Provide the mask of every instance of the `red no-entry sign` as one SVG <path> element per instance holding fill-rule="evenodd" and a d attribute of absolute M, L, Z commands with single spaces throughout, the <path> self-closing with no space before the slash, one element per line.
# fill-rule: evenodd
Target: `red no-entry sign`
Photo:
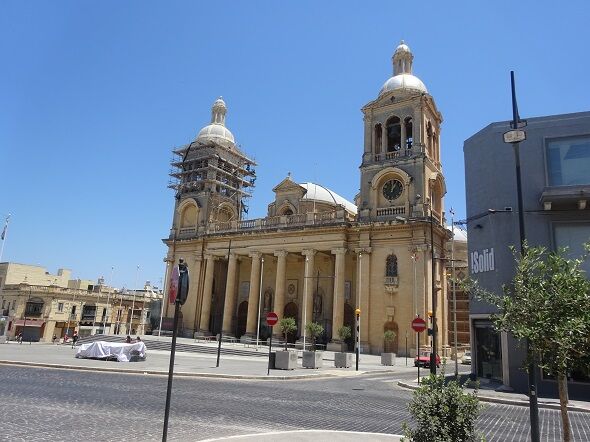
<path fill-rule="evenodd" d="M 266 317 L 266 321 L 268 326 L 273 326 L 278 322 L 278 318 L 277 314 L 273 312 L 269 312 Z"/>
<path fill-rule="evenodd" d="M 418 317 L 412 321 L 411 326 L 414 331 L 418 333 L 422 332 L 423 331 L 427 328 L 426 322 L 422 318 Z"/>

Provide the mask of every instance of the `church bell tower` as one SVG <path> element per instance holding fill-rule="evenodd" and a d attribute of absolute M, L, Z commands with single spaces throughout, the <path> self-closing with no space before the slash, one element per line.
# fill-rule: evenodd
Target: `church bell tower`
<path fill-rule="evenodd" d="M 424 83 L 412 73 L 414 57 L 409 47 L 402 41 L 392 56 L 393 74 L 382 87 L 377 98 L 363 107 L 364 121 L 364 150 L 362 159 L 360 193 L 357 201 L 360 221 L 388 221 L 427 216 L 431 214 L 442 221 L 443 199 L 446 189 L 440 161 L 440 128 L 442 117 Z"/>

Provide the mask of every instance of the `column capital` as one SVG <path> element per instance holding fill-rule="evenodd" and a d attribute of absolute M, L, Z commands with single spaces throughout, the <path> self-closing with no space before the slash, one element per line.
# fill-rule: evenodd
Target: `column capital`
<path fill-rule="evenodd" d="M 215 261 L 219 257 L 210 252 L 205 252 L 203 255 L 206 260 L 210 260 Z"/>
<path fill-rule="evenodd" d="M 304 256 L 309 257 L 314 257 L 317 252 L 316 250 L 312 249 L 305 249 L 300 253 Z"/>
<path fill-rule="evenodd" d="M 347 253 L 348 249 L 343 247 L 341 248 L 336 248 L 331 250 L 331 253 L 335 255 L 343 255 Z"/>
<path fill-rule="evenodd" d="M 254 251 L 249 253 L 249 258 L 250 256 L 253 260 L 257 260 L 261 259 L 262 255 L 262 253 L 257 251 Z"/>
<path fill-rule="evenodd" d="M 372 252 L 372 248 L 370 247 L 366 247 L 362 248 L 356 248 L 355 247 L 354 252 L 359 255 L 362 254 L 369 254 Z"/>
<path fill-rule="evenodd" d="M 192 256 L 195 261 L 202 261 L 203 259 L 203 255 L 200 251 L 198 252 L 193 252 Z"/>
<path fill-rule="evenodd" d="M 274 256 L 278 257 L 279 258 L 286 258 L 288 254 L 288 252 L 284 250 L 279 250 L 274 252 Z"/>

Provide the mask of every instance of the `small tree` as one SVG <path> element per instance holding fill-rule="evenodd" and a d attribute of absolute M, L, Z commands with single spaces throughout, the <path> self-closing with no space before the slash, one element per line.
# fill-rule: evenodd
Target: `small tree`
<path fill-rule="evenodd" d="M 281 331 L 281 332 L 284 336 L 285 350 L 287 350 L 287 346 L 288 334 L 292 333 L 293 332 L 297 329 L 296 323 L 294 318 L 290 317 L 284 317 L 286 318 L 282 318 L 279 322 L 279 327 Z"/>
<path fill-rule="evenodd" d="M 344 342 L 344 341 L 352 336 L 351 330 L 351 326 L 343 326 L 338 329 L 337 333 L 340 340 Z"/>
<path fill-rule="evenodd" d="M 464 385 L 459 384 L 455 379 L 446 383 L 444 371 L 438 375 L 432 375 L 422 380 L 421 386 L 413 393 L 413 397 L 408 407 L 411 415 L 417 426 L 412 429 L 405 421 L 402 425 L 404 436 L 413 442 L 429 442 L 433 441 L 446 442 L 464 442 L 476 440 L 475 422 L 482 407 L 477 397 L 477 387 L 472 394 L 464 391 Z"/>
<path fill-rule="evenodd" d="M 568 259 L 565 255 L 566 249 L 548 253 L 544 247 L 528 247 L 525 243 L 522 258 L 512 248 L 516 263 L 516 273 L 511 285 L 504 287 L 504 296 L 488 292 L 479 288 L 474 282 L 469 282 L 467 287 L 474 295 L 498 308 L 498 314 L 492 316 L 496 329 L 512 333 L 518 339 L 528 340 L 531 353 L 527 358 L 530 362 L 531 354 L 535 355 L 540 367 L 552 374 L 556 375 L 560 401 L 563 440 L 567 442 L 571 441 L 571 428 L 567 409 L 568 399 L 567 373 L 580 361 L 587 360 L 590 350 L 590 282 L 585 272 L 581 269 L 582 259 Z M 584 246 L 590 252 L 590 242 Z"/>
<path fill-rule="evenodd" d="M 394 331 L 390 330 L 386 330 L 384 333 L 383 337 L 384 341 L 384 353 L 388 343 L 392 343 L 395 340 L 396 334 Z"/>
<path fill-rule="evenodd" d="M 312 351 L 315 351 L 316 340 L 318 336 L 320 336 L 324 331 L 324 327 L 320 324 L 315 322 L 311 322 L 306 325 L 306 330 L 308 334 L 312 340 Z"/>

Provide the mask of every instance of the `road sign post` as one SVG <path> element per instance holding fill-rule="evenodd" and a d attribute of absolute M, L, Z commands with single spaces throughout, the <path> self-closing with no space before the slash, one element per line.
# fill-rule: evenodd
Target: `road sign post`
<path fill-rule="evenodd" d="M 171 401 L 171 395 L 173 376 L 175 354 L 176 338 L 177 340 L 178 319 L 181 305 L 185 303 L 188 295 L 189 279 L 188 267 L 181 258 L 177 267 L 175 266 L 172 273 L 170 284 L 170 290 L 174 286 L 173 295 L 171 291 L 169 298 L 170 302 L 175 304 L 175 309 L 173 325 L 173 334 L 171 348 L 167 389 L 164 421 L 162 442 L 166 442 L 167 438 L 170 405 Z"/>
<path fill-rule="evenodd" d="M 356 352 L 355 350 L 356 356 L 356 371 L 358 371 L 359 365 L 360 342 L 360 316 L 361 310 L 357 308 L 355 312 L 356 314 Z"/>
<path fill-rule="evenodd" d="M 416 362 L 418 374 L 418 384 L 420 384 L 420 333 L 424 331 L 427 327 L 426 322 L 418 316 L 412 321 L 411 325 L 412 329 L 417 333 L 417 341 Z"/>
<path fill-rule="evenodd" d="M 269 353 L 268 366 L 267 371 L 267 375 L 271 374 L 270 373 L 271 362 L 272 346 L 273 327 L 278 321 L 278 316 L 277 314 L 273 312 L 269 312 L 266 317 L 266 321 L 268 326 L 270 326 L 270 332 Z"/>

